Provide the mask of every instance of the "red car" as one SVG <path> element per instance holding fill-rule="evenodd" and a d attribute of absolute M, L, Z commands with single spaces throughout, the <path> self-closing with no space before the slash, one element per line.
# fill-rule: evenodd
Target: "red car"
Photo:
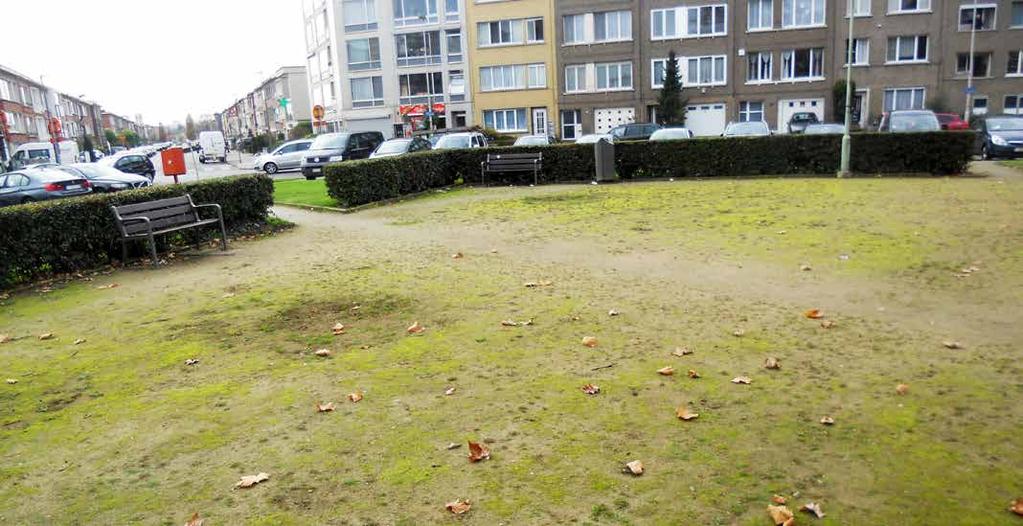
<path fill-rule="evenodd" d="M 970 129 L 969 124 L 964 120 L 960 118 L 957 114 L 945 113 L 936 113 L 936 117 L 938 118 L 942 130 L 966 130 Z"/>

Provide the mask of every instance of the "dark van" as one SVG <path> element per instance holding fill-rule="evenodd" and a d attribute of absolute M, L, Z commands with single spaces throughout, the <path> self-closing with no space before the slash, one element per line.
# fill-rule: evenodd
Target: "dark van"
<path fill-rule="evenodd" d="M 306 179 L 311 180 L 323 174 L 323 169 L 327 164 L 356 159 L 367 159 L 384 140 L 383 134 L 379 132 L 339 132 L 317 136 L 303 158 L 301 165 L 302 171 Z"/>

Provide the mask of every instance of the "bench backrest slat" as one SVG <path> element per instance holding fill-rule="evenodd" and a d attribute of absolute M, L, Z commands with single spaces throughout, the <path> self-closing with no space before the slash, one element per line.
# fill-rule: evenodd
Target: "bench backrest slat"
<path fill-rule="evenodd" d="M 188 213 L 165 217 L 150 221 L 149 225 L 155 231 L 162 229 L 195 223 L 196 219 L 194 214 L 190 210 Z M 149 231 L 146 223 L 142 222 L 133 222 L 125 225 L 126 233 L 130 235 Z"/>
<path fill-rule="evenodd" d="M 138 215 L 146 215 L 145 212 L 166 208 L 185 205 L 191 206 L 191 201 L 189 195 L 152 201 L 116 206 L 114 207 L 119 215 L 123 217 L 128 217 Z"/>
<path fill-rule="evenodd" d="M 542 153 L 524 153 L 520 154 L 487 154 L 487 162 L 492 162 L 498 160 L 512 160 L 516 159 L 521 160 L 525 159 L 534 160 L 542 160 Z"/>

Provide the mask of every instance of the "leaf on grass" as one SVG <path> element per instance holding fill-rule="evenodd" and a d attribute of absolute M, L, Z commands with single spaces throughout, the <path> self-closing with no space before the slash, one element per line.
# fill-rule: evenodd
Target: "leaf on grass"
<path fill-rule="evenodd" d="M 684 404 L 679 406 L 676 410 L 676 416 L 680 419 L 684 421 L 689 421 L 698 418 L 700 414 L 691 412 L 687 406 Z"/>
<path fill-rule="evenodd" d="M 7 378 L 6 381 L 7 384 L 13 385 L 18 383 L 18 379 L 11 378 Z"/>
<path fill-rule="evenodd" d="M 828 416 L 824 416 L 820 419 L 820 423 L 823 425 L 829 426 L 834 425 L 835 421 L 833 417 Z"/>
<path fill-rule="evenodd" d="M 523 284 L 527 288 L 535 288 L 551 286 L 554 282 L 547 280 L 543 280 L 536 282 L 527 282 Z"/>
<path fill-rule="evenodd" d="M 456 252 L 451 256 L 453 260 L 454 259 L 460 259 L 464 258 L 464 254 L 460 252 Z"/>
<path fill-rule="evenodd" d="M 456 515 L 460 515 L 465 513 L 469 511 L 471 507 L 471 503 L 469 501 L 459 500 L 455 500 L 457 501 L 450 502 L 445 505 L 445 508 L 452 513 Z"/>
<path fill-rule="evenodd" d="M 635 461 L 628 462 L 625 466 L 624 471 L 631 474 L 635 476 L 639 476 L 643 474 L 644 470 L 643 463 L 639 460 L 633 460 Z"/>
<path fill-rule="evenodd" d="M 822 328 L 827 329 L 833 328 L 836 324 L 837 323 L 832 320 L 823 320 L 820 325 Z"/>
<path fill-rule="evenodd" d="M 784 496 L 779 495 L 775 494 L 771 499 L 772 503 L 776 504 L 777 505 L 782 505 L 786 504 L 787 500 Z"/>
<path fill-rule="evenodd" d="M 13 337 L 8 334 L 0 334 L 0 344 L 7 343 L 13 341 Z"/>
<path fill-rule="evenodd" d="M 599 394 L 600 390 L 599 386 L 592 384 L 586 384 L 581 387 L 583 392 L 590 395 L 594 395 Z"/>
<path fill-rule="evenodd" d="M 426 330 L 424 326 L 420 325 L 419 321 L 415 321 L 412 325 L 407 328 L 407 332 L 410 334 L 421 334 Z"/>
<path fill-rule="evenodd" d="M 331 402 L 326 403 L 317 403 L 316 406 L 317 412 L 331 412 L 335 410 L 335 403 Z"/>
<path fill-rule="evenodd" d="M 355 391 L 355 392 L 348 394 L 347 397 L 351 402 L 356 403 L 360 402 L 364 397 L 363 391 Z"/>
<path fill-rule="evenodd" d="M 608 313 L 608 315 L 612 317 L 619 316 L 620 314 L 620 312 L 619 311 L 615 309 L 611 309 Z"/>
<path fill-rule="evenodd" d="M 681 357 L 693 354 L 695 352 L 689 348 L 683 347 L 678 347 L 672 352 L 672 356 Z"/>
<path fill-rule="evenodd" d="M 199 512 L 195 512 L 192 516 L 188 522 L 186 522 L 184 526 L 204 526 L 204 519 L 200 518 Z"/>
<path fill-rule="evenodd" d="M 657 373 L 663 376 L 670 376 L 674 374 L 674 370 L 672 366 L 667 366 L 657 370 Z"/>
<path fill-rule="evenodd" d="M 691 369 L 689 369 L 687 375 L 688 373 L 688 377 L 693 379 L 697 379 L 701 378 L 700 374 L 695 370 Z"/>
<path fill-rule="evenodd" d="M 747 385 L 751 384 L 751 378 L 750 378 L 746 376 L 739 376 L 732 379 L 731 382 L 737 384 L 743 384 Z"/>
<path fill-rule="evenodd" d="M 1010 511 L 1018 515 L 1023 516 L 1023 497 L 1021 497 L 1016 499 L 1010 503 L 1009 511 Z"/>
<path fill-rule="evenodd" d="M 743 329 L 737 329 L 732 332 L 733 336 L 737 337 L 741 337 L 744 336 L 745 332 Z"/>
<path fill-rule="evenodd" d="M 907 394 L 909 390 L 909 386 L 906 384 L 898 384 L 896 387 L 896 393 L 899 395 L 903 395 Z"/>
<path fill-rule="evenodd" d="M 818 309 L 809 309 L 804 314 L 806 318 L 813 319 L 820 319 L 824 317 L 824 314 Z"/>
<path fill-rule="evenodd" d="M 120 285 L 117 283 L 112 283 L 105 285 L 97 286 L 96 289 L 100 290 L 104 290 L 116 288 Z"/>
<path fill-rule="evenodd" d="M 327 357 L 331 356 L 332 352 L 328 349 L 320 349 L 314 352 L 315 355 L 321 357 Z"/>
<path fill-rule="evenodd" d="M 490 450 L 484 445 L 476 442 L 470 441 L 468 443 L 469 449 L 469 453 L 468 457 L 469 461 L 475 463 L 490 458 Z"/>
<path fill-rule="evenodd" d="M 942 343 L 946 348 L 951 349 L 962 349 L 962 345 L 960 342 L 954 341 L 943 341 Z"/>
<path fill-rule="evenodd" d="M 269 474 L 260 472 L 259 474 L 250 476 L 242 476 L 239 482 L 235 484 L 235 488 L 248 488 L 253 486 L 270 478 Z"/>
<path fill-rule="evenodd" d="M 763 366 L 767 369 L 773 370 L 777 370 L 781 368 L 780 362 L 776 358 L 772 357 L 767 357 Z"/>
<path fill-rule="evenodd" d="M 86 342 L 86 340 L 81 338 L 77 339 L 72 343 L 75 345 L 79 345 Z"/>
<path fill-rule="evenodd" d="M 598 341 L 596 337 L 590 336 L 582 337 L 581 344 L 589 348 L 593 348 L 598 345 Z"/>
<path fill-rule="evenodd" d="M 447 450 L 453 450 L 461 447 L 459 443 L 449 443 L 446 447 Z"/>
<path fill-rule="evenodd" d="M 792 526 L 796 523 L 792 512 L 785 505 L 768 505 L 767 510 L 770 517 L 776 526 Z"/>
<path fill-rule="evenodd" d="M 456 390 L 456 388 L 454 387 L 449 387 L 444 391 L 444 395 L 449 396 L 454 394 Z"/>
<path fill-rule="evenodd" d="M 819 503 L 813 502 L 809 502 L 798 508 L 802 511 L 810 513 L 816 516 L 816 518 L 824 518 L 825 514 L 822 510 Z"/>
<path fill-rule="evenodd" d="M 186 359 L 185 364 L 187 366 L 193 366 L 199 364 L 200 361 L 197 359 Z"/>
<path fill-rule="evenodd" d="M 337 323 L 333 326 L 332 331 L 335 336 L 338 336 L 344 334 L 345 328 L 345 326 L 341 323 Z"/>
<path fill-rule="evenodd" d="M 811 265 L 803 264 L 800 268 L 801 271 L 811 271 L 812 269 Z"/>
<path fill-rule="evenodd" d="M 53 333 L 43 333 L 45 334 L 40 334 L 38 337 L 39 340 L 50 340 L 54 338 L 54 337 Z"/>

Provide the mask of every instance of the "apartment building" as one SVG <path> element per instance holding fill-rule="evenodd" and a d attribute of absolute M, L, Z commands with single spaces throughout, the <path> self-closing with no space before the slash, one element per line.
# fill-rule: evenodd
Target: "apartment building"
<path fill-rule="evenodd" d="M 473 68 L 470 82 L 476 122 L 487 128 L 508 134 L 556 134 L 558 76 L 555 48 L 555 2 L 548 0 L 468 0 L 469 57 Z"/>
<path fill-rule="evenodd" d="M 299 123 L 311 121 L 312 113 L 309 97 L 308 77 L 305 66 L 290 66 L 280 68 L 256 88 L 217 115 L 222 132 L 228 137 L 237 138 L 250 135 L 270 133 L 277 134 L 286 134 Z M 218 120 L 217 116 L 211 116 L 209 120 Z"/>
<path fill-rule="evenodd" d="M 466 80 L 470 57 L 466 50 L 466 0 L 303 0 L 310 95 L 310 105 L 323 107 L 323 130 L 380 131 L 387 137 L 404 136 L 418 130 L 472 125 L 471 99 Z"/>
<path fill-rule="evenodd" d="M 0 160 L 7 161 L 16 147 L 27 142 L 46 141 L 50 138 L 47 125 L 47 111 L 46 98 L 48 90 L 44 85 L 26 76 L 8 68 L 0 66 L 0 136 Z"/>

